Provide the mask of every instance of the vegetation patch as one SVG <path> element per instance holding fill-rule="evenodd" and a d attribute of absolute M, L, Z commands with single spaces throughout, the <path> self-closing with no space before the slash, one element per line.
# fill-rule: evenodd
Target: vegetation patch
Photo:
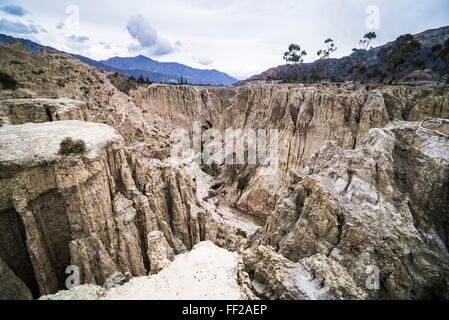
<path fill-rule="evenodd" d="M 239 228 L 236 232 L 236 235 L 239 236 L 240 236 L 246 239 L 248 237 L 246 231 L 244 231 Z"/>
<path fill-rule="evenodd" d="M 131 90 L 133 90 L 137 89 L 137 85 L 135 80 L 132 79 L 134 78 L 128 78 L 118 73 L 114 73 L 107 76 L 107 78 L 117 90 L 128 95 Z"/>
<path fill-rule="evenodd" d="M 206 164 L 204 163 L 200 163 L 199 166 L 202 171 L 207 174 L 214 177 L 219 175 L 220 173 L 220 171 L 218 165 L 214 162 L 212 162 L 211 165 Z"/>
<path fill-rule="evenodd" d="M 84 153 L 86 150 L 86 145 L 84 141 L 80 139 L 81 140 L 75 140 L 75 142 L 72 138 L 68 137 L 61 142 L 60 147 L 59 154 L 63 155 L 78 154 Z"/>
<path fill-rule="evenodd" d="M 249 180 L 248 176 L 243 176 L 245 177 L 240 177 L 238 180 L 238 188 L 241 192 L 242 191 L 247 187 Z"/>
<path fill-rule="evenodd" d="M 144 84 L 151 85 L 153 82 L 149 80 L 149 78 L 147 77 L 145 78 L 141 75 L 137 80 L 132 76 L 129 78 L 130 80 L 138 83 L 139 84 Z"/>

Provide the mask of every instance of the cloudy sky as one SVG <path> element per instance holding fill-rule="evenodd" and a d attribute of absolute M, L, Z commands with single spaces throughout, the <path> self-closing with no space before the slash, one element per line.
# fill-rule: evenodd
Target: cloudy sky
<path fill-rule="evenodd" d="M 135 56 L 141 54 L 160 61 L 173 61 L 204 69 L 216 69 L 242 79 L 283 63 L 282 54 L 291 42 L 297 43 L 309 53 L 305 61 L 315 60 L 317 51 L 324 46 L 324 40 L 330 37 L 335 40 L 338 50 L 335 57 L 347 55 L 365 33 L 373 30 L 379 35 L 374 45 L 384 44 L 405 33 L 418 33 L 427 29 L 449 25 L 449 0 L 236 0 L 144 0 L 124 1 L 86 0 L 76 1 L 56 0 L 0 0 L 0 32 L 28 39 L 66 51 L 81 54 L 98 60 L 116 56 Z"/>

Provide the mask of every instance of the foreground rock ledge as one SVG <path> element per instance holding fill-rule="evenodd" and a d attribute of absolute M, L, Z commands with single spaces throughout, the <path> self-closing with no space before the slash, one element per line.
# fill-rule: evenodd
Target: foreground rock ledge
<path fill-rule="evenodd" d="M 69 137 L 75 140 L 82 139 L 86 143 L 87 151 L 84 157 L 93 160 L 101 155 L 105 146 L 115 143 L 119 143 L 122 139 L 113 128 L 103 124 L 91 123 L 80 121 L 55 121 L 57 122 L 35 123 L 29 123 L 21 125 L 11 126 L 0 128 L 0 162 L 2 166 L 2 177 L 13 173 L 19 167 L 35 167 L 56 162 L 62 162 L 66 159 L 59 155 L 60 143 L 64 138 Z"/>
<path fill-rule="evenodd" d="M 173 258 L 173 253 L 181 254 L 201 241 L 216 239 L 217 227 L 212 228 L 207 213 L 195 197 L 191 180 L 182 168 L 156 161 L 149 163 L 141 162 L 126 151 L 122 137 L 113 129 L 105 125 L 78 121 L 60 121 L 47 123 L 0 127 L 0 257 L 6 264 L 31 291 L 34 297 L 54 293 L 65 288 L 66 266 L 73 265 L 80 269 L 80 282 L 85 284 L 104 285 L 111 276 L 121 274 L 129 277 L 144 276 L 151 272 L 156 273 Z M 58 153 L 61 141 L 66 137 L 85 140 L 87 150 L 83 154 L 63 156 Z M 156 231 L 160 232 L 156 241 L 151 237 Z"/>
<path fill-rule="evenodd" d="M 129 248 L 117 248 L 119 232 L 110 233 L 122 223 L 121 229 L 133 229 L 132 224 L 127 225 L 112 211 L 111 196 L 117 193 L 115 184 L 120 181 L 120 167 L 124 165 L 121 137 L 111 128 L 105 125 L 75 121 L 62 121 L 48 123 L 19 125 L 0 128 L 0 249 L 0 256 L 35 295 L 55 292 L 63 287 L 65 276 L 64 272 L 67 265 L 74 264 L 82 268 L 85 281 L 95 283 L 110 274 L 126 255 L 119 259 L 120 252 L 134 250 L 128 238 L 124 242 Z M 61 141 L 67 137 L 85 140 L 87 151 L 82 155 L 62 156 L 58 154 Z M 143 262 L 139 264 L 130 260 L 127 266 L 134 273 L 144 273 Z M 104 245 L 111 247 L 111 251 L 106 252 Z M 133 232 L 133 237 L 137 237 L 137 232 Z"/>
<path fill-rule="evenodd" d="M 244 284 L 243 278 L 245 274 L 242 270 L 242 263 L 237 253 L 232 253 L 215 245 L 209 241 L 198 243 L 189 253 L 178 255 L 171 264 L 156 275 L 136 278 L 125 284 L 108 290 L 98 286 L 82 286 L 59 292 L 54 295 L 44 296 L 40 300 L 164 300 L 229 300 L 248 299 L 248 289 Z"/>

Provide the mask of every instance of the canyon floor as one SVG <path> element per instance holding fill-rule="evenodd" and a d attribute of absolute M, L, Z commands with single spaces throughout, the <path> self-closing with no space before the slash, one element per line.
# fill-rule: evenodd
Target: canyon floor
<path fill-rule="evenodd" d="M 279 84 L 257 83 L 236 87 L 202 87 L 155 84 L 138 85 L 119 75 L 91 67 L 65 54 L 43 55 L 30 53 L 20 43 L 0 44 L 0 70 L 13 75 L 19 84 L 16 90 L 0 90 L 0 299 L 79 299 L 83 300 L 150 299 L 449 299 L 449 86 L 424 85 L 340 84 Z M 175 143 L 170 137 L 176 129 L 184 128 L 191 137 L 196 121 L 204 133 L 212 129 L 222 133 L 227 129 L 275 129 L 278 136 L 277 166 L 253 164 L 206 166 L 189 157 L 175 159 L 169 155 Z M 83 153 L 61 154 L 60 143 L 67 137 L 85 142 Z M 67 280 L 77 276 L 80 285 L 67 291 Z M 235 141 L 245 146 L 245 132 L 236 132 Z M 69 265 L 80 273 L 66 273 Z"/>

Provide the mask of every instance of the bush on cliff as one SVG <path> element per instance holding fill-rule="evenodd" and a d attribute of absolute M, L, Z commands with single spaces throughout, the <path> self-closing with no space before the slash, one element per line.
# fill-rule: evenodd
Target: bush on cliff
<path fill-rule="evenodd" d="M 62 155 L 77 154 L 84 153 L 86 149 L 86 146 L 84 141 L 83 140 L 79 140 L 73 141 L 73 139 L 69 137 L 67 137 L 61 142 L 60 147 L 59 153 Z"/>
<path fill-rule="evenodd" d="M 238 181 L 238 188 L 241 192 L 242 191 L 247 187 L 248 183 L 248 176 L 243 176 L 245 177 L 240 177 Z"/>
<path fill-rule="evenodd" d="M 204 163 L 200 163 L 199 165 L 201 170 L 205 173 L 209 175 L 214 177 L 219 175 L 220 174 L 220 170 L 218 166 L 215 162 L 212 162 L 211 165 L 206 164 Z"/>
<path fill-rule="evenodd" d="M 248 236 L 246 231 L 242 230 L 239 227 L 237 231 L 236 230 L 236 235 L 239 236 L 240 236 L 246 239 Z"/>

